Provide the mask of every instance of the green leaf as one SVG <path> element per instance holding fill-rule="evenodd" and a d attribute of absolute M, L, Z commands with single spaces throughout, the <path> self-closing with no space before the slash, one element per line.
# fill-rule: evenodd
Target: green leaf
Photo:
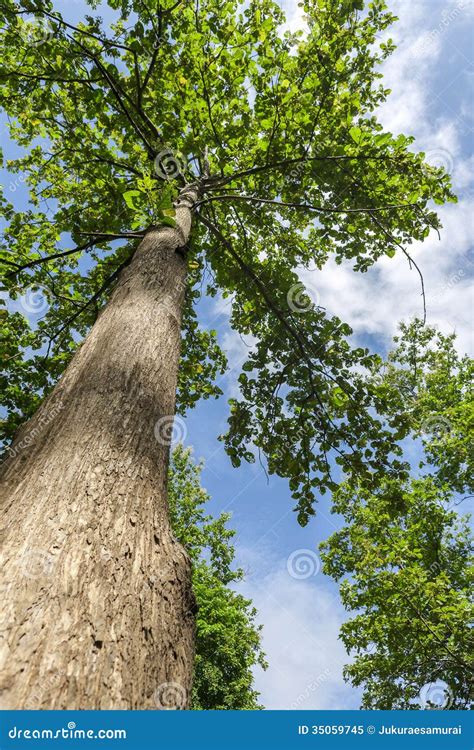
<path fill-rule="evenodd" d="M 351 137 L 355 142 L 359 144 L 362 139 L 362 132 L 360 128 L 355 126 L 354 126 L 350 128 L 349 133 Z"/>
<path fill-rule="evenodd" d="M 127 191 L 123 193 L 123 199 L 124 199 L 127 206 L 128 207 L 135 210 L 134 197 L 140 195 L 140 191 L 138 190 L 130 190 L 132 191 Z"/>

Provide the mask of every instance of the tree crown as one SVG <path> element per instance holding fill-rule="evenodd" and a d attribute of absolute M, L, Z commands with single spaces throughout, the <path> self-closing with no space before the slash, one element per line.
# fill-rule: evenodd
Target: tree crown
<path fill-rule="evenodd" d="M 321 268 L 329 256 L 352 262 L 356 270 L 364 272 L 381 256 L 402 252 L 440 226 L 431 204 L 453 199 L 446 173 L 426 165 L 408 137 L 384 132 L 373 112 L 389 93 L 381 84 L 378 66 L 394 47 L 390 41 L 378 41 L 393 19 L 382 0 L 374 0 L 363 10 L 359 0 L 304 2 L 308 31 L 294 34 L 283 30 L 284 14 L 273 0 L 252 1 L 244 8 L 237 0 L 193 2 L 166 0 L 109 0 L 106 22 L 94 10 L 75 26 L 55 10 L 53 3 L 3 1 L 1 7 L 2 103 L 19 150 L 7 167 L 25 176 L 30 206 L 20 211 L 4 201 L 5 226 L 1 257 L 7 268 L 7 288 L 12 297 L 23 294 L 34 311 L 41 289 L 49 309 L 33 329 L 19 313 L 6 316 L 7 367 L 9 371 L 7 437 L 29 415 L 60 374 L 97 315 L 119 273 L 149 225 L 173 225 L 174 202 L 183 186 L 192 181 L 200 186 L 192 238 L 188 251 L 189 283 L 183 326 L 183 349 L 178 406 L 182 411 L 200 399 L 221 393 L 213 380 L 226 366 L 214 333 L 198 325 L 196 305 L 203 290 L 232 298 L 231 326 L 241 335 L 254 337 L 255 344 L 239 377 L 241 397 L 232 401 L 225 446 L 234 465 L 264 453 L 269 471 L 288 478 L 301 524 L 309 520 L 317 494 L 336 488 L 330 465 L 335 459 L 346 477 L 356 476 L 374 487 L 385 471 L 404 472 L 395 442 L 404 435 L 396 420 L 380 420 L 385 403 L 360 373 L 378 361 L 365 349 L 349 345 L 350 326 L 327 313 L 298 280 L 300 268 Z"/>

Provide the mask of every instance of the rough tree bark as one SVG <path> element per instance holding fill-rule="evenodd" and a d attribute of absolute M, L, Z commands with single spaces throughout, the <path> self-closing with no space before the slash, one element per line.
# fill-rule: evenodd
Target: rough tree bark
<path fill-rule="evenodd" d="M 2 533 L 0 640 L 1 708 L 82 709 L 136 709 L 170 707 L 185 708 L 189 705 L 194 649 L 194 605 L 188 556 L 171 534 L 167 510 L 168 438 L 174 412 L 180 345 L 180 329 L 187 263 L 177 249 L 186 245 L 191 229 L 191 211 L 198 190 L 190 185 L 182 191 L 176 212 L 176 228 L 151 229 L 138 247 L 130 265 L 122 273 L 108 303 L 51 395 L 22 429 L 5 464 L 1 495 Z"/>

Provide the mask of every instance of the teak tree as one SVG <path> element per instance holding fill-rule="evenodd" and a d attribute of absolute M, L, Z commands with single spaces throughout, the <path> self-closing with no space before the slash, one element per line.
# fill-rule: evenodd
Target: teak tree
<path fill-rule="evenodd" d="M 308 28 L 295 34 L 283 30 L 284 14 L 272 0 L 242 4 L 234 0 L 109 0 L 105 19 L 91 13 L 76 25 L 61 17 L 51 2 L 1 0 L 2 103 L 17 150 L 7 167 L 20 174 L 29 190 L 29 206 L 23 211 L 4 202 L 5 229 L 2 250 L 7 289 L 34 310 L 42 293 L 50 308 L 33 328 L 18 311 L 6 316 L 7 436 L 16 433 L 4 466 L 2 511 L 4 552 L 1 577 L 9 586 L 2 618 L 3 701 L 6 707 L 21 708 L 32 689 L 39 690 L 44 708 L 153 708 L 157 686 L 178 683 L 190 699 L 195 612 L 189 559 L 170 531 L 166 485 L 173 414 L 219 392 L 212 379 L 226 364 L 213 333 L 199 328 L 195 307 L 202 290 L 231 298 L 233 330 L 256 340 L 240 377 L 241 399 L 232 401 L 225 446 L 234 465 L 264 455 L 269 472 L 288 478 L 301 524 L 313 513 L 317 494 L 336 488 L 331 465 L 371 489 L 384 477 L 405 475 L 396 441 L 404 435 L 404 423 L 397 416 L 380 421 L 386 401 L 360 374 L 375 361 L 368 351 L 348 344 L 349 326 L 312 302 L 299 282 L 298 268 L 321 268 L 329 257 L 352 260 L 356 271 L 365 271 L 382 255 L 409 254 L 409 245 L 440 226 L 431 203 L 453 199 L 447 176 L 410 148 L 413 139 L 383 131 L 373 112 L 386 96 L 377 67 L 394 46 L 383 34 L 393 19 L 381 0 L 362 8 L 361 0 L 315 0 L 303 3 Z"/>

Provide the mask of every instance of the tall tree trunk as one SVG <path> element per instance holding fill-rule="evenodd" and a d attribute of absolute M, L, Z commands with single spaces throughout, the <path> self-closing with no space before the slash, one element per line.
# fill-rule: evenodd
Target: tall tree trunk
<path fill-rule="evenodd" d="M 2 527 L 0 654 L 2 708 L 101 709 L 186 708 L 189 704 L 194 650 L 194 602 L 188 557 L 171 533 L 167 508 L 168 437 L 174 413 L 180 345 L 180 330 L 187 264 L 177 249 L 187 244 L 191 228 L 191 208 L 198 195 L 194 185 L 183 189 L 176 213 L 176 227 L 149 230 L 128 266 L 122 273 L 108 303 L 51 395 L 19 433 L 5 466 L 1 499 Z"/>

